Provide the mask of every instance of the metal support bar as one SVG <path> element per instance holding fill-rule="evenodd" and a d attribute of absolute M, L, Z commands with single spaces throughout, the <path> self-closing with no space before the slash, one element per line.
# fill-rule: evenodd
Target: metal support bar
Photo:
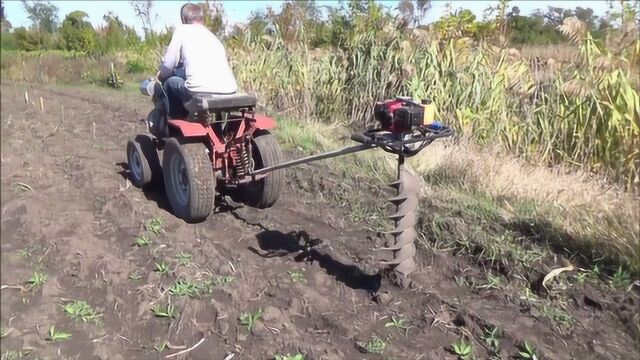
<path fill-rule="evenodd" d="M 378 146 L 374 144 L 363 144 L 347 147 L 342 149 L 320 154 L 307 157 L 282 163 L 277 165 L 260 169 L 253 172 L 248 175 L 253 176 L 263 174 L 277 170 L 305 163 L 326 159 L 358 152 L 371 149 Z"/>

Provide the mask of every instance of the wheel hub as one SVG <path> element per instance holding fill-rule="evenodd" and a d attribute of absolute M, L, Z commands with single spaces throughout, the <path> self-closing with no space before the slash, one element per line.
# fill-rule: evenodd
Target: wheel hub
<path fill-rule="evenodd" d="M 133 177 L 139 182 L 142 178 L 142 163 L 138 151 L 134 150 L 133 150 L 131 155 L 130 170 Z"/>
<path fill-rule="evenodd" d="M 189 180 L 186 165 L 183 159 L 179 156 L 174 156 L 171 162 L 171 175 L 172 181 L 171 181 L 176 198 L 181 205 L 186 205 L 188 201 L 189 191 Z"/>

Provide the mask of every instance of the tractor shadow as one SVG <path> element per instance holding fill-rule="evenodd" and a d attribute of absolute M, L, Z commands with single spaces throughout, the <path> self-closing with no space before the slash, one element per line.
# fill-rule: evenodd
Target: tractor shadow
<path fill-rule="evenodd" d="M 141 189 L 146 199 L 155 202 L 159 208 L 173 215 L 170 205 L 167 198 L 163 181 L 153 181 L 150 185 L 145 186 Z M 125 162 L 120 162 L 118 163 L 114 164 L 122 169 L 118 173 L 122 178 L 131 182 L 130 172 L 129 171 L 128 164 Z"/>
<path fill-rule="evenodd" d="M 308 262 L 312 264 L 316 261 L 319 266 L 338 281 L 355 290 L 364 290 L 372 294 L 378 292 L 382 283 L 382 273 L 368 274 L 355 265 L 343 263 L 335 259 L 329 254 L 316 249 L 324 240 L 313 238 L 305 231 L 294 231 L 287 233 L 269 229 L 260 223 L 252 223 L 241 217 L 237 212 L 230 209 L 229 213 L 239 220 L 249 225 L 259 227 L 262 231 L 256 234 L 259 250 L 249 246 L 249 250 L 264 258 L 281 257 L 294 255 L 293 260 L 297 262 Z"/>

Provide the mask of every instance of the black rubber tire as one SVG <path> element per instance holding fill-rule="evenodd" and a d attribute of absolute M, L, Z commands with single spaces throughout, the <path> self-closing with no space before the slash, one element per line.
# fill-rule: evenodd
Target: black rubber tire
<path fill-rule="evenodd" d="M 272 206 L 276 203 L 284 189 L 285 181 L 285 170 L 281 169 L 268 173 L 266 177 L 257 181 L 242 186 L 240 190 L 243 202 L 247 205 L 258 208 L 268 208 Z M 283 162 L 283 156 L 279 145 L 274 135 L 265 130 L 259 130 L 254 133 L 252 144 L 252 150 L 255 170 L 276 165 Z"/>
<path fill-rule="evenodd" d="M 130 180 L 137 187 L 141 188 L 161 178 L 161 172 L 160 163 L 157 150 L 152 137 L 145 134 L 138 134 L 128 141 L 126 146 L 127 162 L 130 173 Z M 139 161 L 138 165 L 134 165 L 136 154 Z"/>
<path fill-rule="evenodd" d="M 166 193 L 171 207 L 176 216 L 188 222 L 200 222 L 206 220 L 214 207 L 215 189 L 216 184 L 213 172 L 212 164 L 205 145 L 199 142 L 180 142 L 175 138 L 167 138 L 163 153 L 163 170 Z M 177 175 L 171 175 L 174 170 L 184 164 L 184 170 L 180 170 L 180 180 Z M 182 178 L 183 174 L 187 179 Z"/>

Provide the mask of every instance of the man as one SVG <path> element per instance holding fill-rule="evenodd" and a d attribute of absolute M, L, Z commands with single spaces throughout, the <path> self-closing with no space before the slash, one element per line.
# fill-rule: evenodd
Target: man
<path fill-rule="evenodd" d="M 163 89 L 168 99 L 165 103 L 169 118 L 185 119 L 189 112 L 184 107 L 184 102 L 190 99 L 193 93 L 210 93 L 224 95 L 234 94 L 237 90 L 237 83 L 227 59 L 227 54 L 221 41 L 210 31 L 204 25 L 204 15 L 200 6 L 188 3 L 181 8 L 181 20 L 183 25 L 179 26 L 175 31 L 163 57 L 158 74 L 158 78 L 163 84 Z"/>

